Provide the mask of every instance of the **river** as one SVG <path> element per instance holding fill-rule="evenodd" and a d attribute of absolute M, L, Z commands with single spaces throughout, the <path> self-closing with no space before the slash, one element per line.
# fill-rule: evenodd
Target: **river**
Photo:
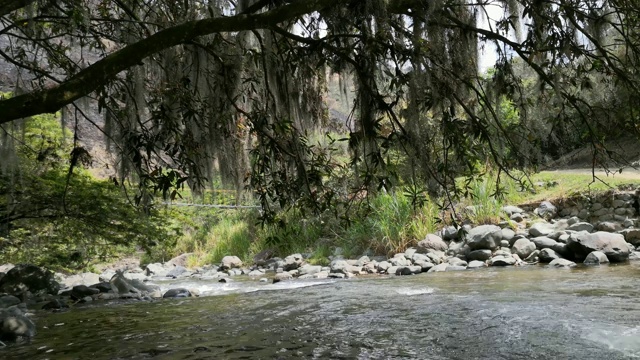
<path fill-rule="evenodd" d="M 116 302 L 85 305 L 63 313 L 36 312 L 37 336 L 29 343 L 14 345 L 0 351 L 0 359 L 297 359 L 617 359 L 640 358 L 640 263 L 567 270 L 531 266 L 523 268 L 487 268 L 479 270 L 425 274 L 402 277 L 374 277 L 335 281 L 298 281 L 264 284 L 246 279 L 224 284 L 213 282 L 190 282 L 182 285 L 199 288 L 203 295 L 199 298 L 165 300 L 152 302 Z M 165 288 L 181 284 L 160 283 Z"/>

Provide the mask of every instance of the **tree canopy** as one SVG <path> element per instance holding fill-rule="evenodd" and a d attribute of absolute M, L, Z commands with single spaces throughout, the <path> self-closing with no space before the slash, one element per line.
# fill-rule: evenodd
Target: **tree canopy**
<path fill-rule="evenodd" d="M 0 124 L 4 128 L 32 115 L 61 111 L 64 121 L 90 121 L 107 137 L 110 150 L 116 154 L 120 179 L 135 178 L 139 185 L 138 202 L 146 204 L 155 190 L 171 196 L 173 189 L 187 184 L 197 190 L 215 175 L 241 189 L 248 185 L 259 197 L 267 215 L 274 209 L 294 204 L 320 211 L 330 209 L 337 198 L 352 198 L 347 193 L 387 189 L 398 183 L 408 184 L 416 195 L 425 190 L 451 189 L 459 175 L 473 175 L 489 164 L 500 173 L 542 165 L 543 157 L 586 142 L 592 144 L 594 161 L 611 154 L 605 146 L 606 136 L 637 133 L 638 70 L 640 7 L 635 0 L 507 0 L 503 1 L 427 0 L 183 0 L 9 0 L 0 2 L 0 56 L 12 71 L 13 95 L 0 101 Z M 338 74 L 342 93 L 353 93 L 352 113 L 343 125 L 345 135 L 318 142 L 313 135 L 330 124 L 325 101 L 330 74 Z M 348 143 L 350 175 L 346 185 L 339 182 L 345 170 L 333 151 L 340 139 Z M 489 72 L 479 66 L 482 56 L 496 59 Z M 91 104 L 97 104 L 100 120 L 90 115 Z M 4 138 L 1 147 L 13 143 Z"/>

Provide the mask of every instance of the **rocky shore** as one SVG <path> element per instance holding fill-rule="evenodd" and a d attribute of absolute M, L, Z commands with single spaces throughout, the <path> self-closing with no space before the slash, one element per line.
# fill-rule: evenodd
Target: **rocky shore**
<path fill-rule="evenodd" d="M 243 275 L 260 282 L 275 282 L 299 279 L 349 278 L 369 274 L 398 276 L 447 271 L 467 271 L 485 267 L 535 266 L 569 269 L 580 263 L 587 266 L 640 260 L 640 231 L 634 197 L 622 194 L 612 197 L 611 207 L 596 206 L 598 212 L 595 218 L 590 210 L 560 210 L 548 201 L 531 210 L 508 205 L 502 209 L 511 220 L 497 225 L 447 227 L 435 234 L 429 234 L 414 247 L 388 257 L 362 255 L 357 259 L 344 259 L 337 248 L 327 267 L 309 263 L 309 254 L 293 254 L 284 258 L 270 257 L 268 253 L 259 254 L 248 267 L 236 256 L 225 256 L 219 264 L 189 269 L 186 265 L 189 254 L 184 254 L 164 263 L 147 264 L 144 268 L 128 265 L 118 269 L 105 270 L 102 274 L 87 273 L 65 276 L 28 264 L 0 266 L 0 341 L 20 341 L 36 336 L 36 327 L 30 316 L 29 310 L 61 311 L 78 304 L 98 301 L 122 299 L 144 301 L 166 298 L 178 298 L 199 296 L 197 289 L 173 288 L 163 293 L 154 282 L 170 279 L 195 279 L 228 282 L 230 278 Z"/>

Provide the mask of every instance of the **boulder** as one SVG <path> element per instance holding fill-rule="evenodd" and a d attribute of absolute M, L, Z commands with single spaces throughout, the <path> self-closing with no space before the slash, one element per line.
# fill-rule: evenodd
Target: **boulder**
<path fill-rule="evenodd" d="M 173 258 L 167 262 L 165 263 L 165 267 L 170 268 L 174 266 L 178 266 L 187 267 L 189 258 L 194 254 L 192 253 L 185 253 Z"/>
<path fill-rule="evenodd" d="M 459 271 L 466 270 L 467 268 L 466 266 L 454 265 L 449 265 L 446 269 L 445 271 L 448 272 L 455 271 Z"/>
<path fill-rule="evenodd" d="M 526 258 L 523 260 L 527 263 L 535 263 L 539 262 L 539 255 L 540 251 L 538 250 L 536 250 L 533 252 Z"/>
<path fill-rule="evenodd" d="M 607 257 L 603 252 L 598 251 L 594 251 L 590 253 L 589 253 L 585 259 L 583 263 L 586 265 L 597 265 L 609 263 L 609 261 Z"/>
<path fill-rule="evenodd" d="M 446 254 L 444 252 L 433 250 L 429 250 L 425 255 L 429 258 L 431 262 L 435 264 L 439 264 L 445 262 L 447 258 Z"/>
<path fill-rule="evenodd" d="M 525 212 L 524 210 L 516 206 L 508 205 L 507 206 L 503 206 L 502 209 L 507 215 L 507 216 L 511 216 L 514 214 L 521 214 Z"/>
<path fill-rule="evenodd" d="M 458 234 L 459 229 L 454 226 L 447 226 L 441 230 L 442 238 L 447 241 L 451 240 L 455 240 L 459 239 L 459 232 Z"/>
<path fill-rule="evenodd" d="M 629 257 L 629 261 L 639 261 L 640 259 L 640 252 L 636 251 L 634 251 L 630 253 Z"/>
<path fill-rule="evenodd" d="M 110 280 L 111 287 L 113 291 L 121 296 L 126 296 L 132 294 L 138 294 L 142 295 L 150 293 L 155 291 L 160 288 L 156 286 L 152 286 L 145 284 L 140 280 L 127 278 L 123 272 L 117 271 L 115 275 Z"/>
<path fill-rule="evenodd" d="M 71 288 L 77 285 L 84 285 L 89 286 L 100 282 L 100 276 L 101 275 L 89 272 L 83 273 L 64 277 L 58 282 L 66 288 Z"/>
<path fill-rule="evenodd" d="M 476 251 L 472 251 L 467 254 L 467 260 L 472 261 L 479 261 L 483 262 L 491 258 L 492 254 L 491 250 L 474 250 Z"/>
<path fill-rule="evenodd" d="M 486 267 L 486 266 L 485 262 L 476 260 L 472 260 L 474 261 L 470 261 L 467 267 L 469 269 L 473 269 L 477 268 Z"/>
<path fill-rule="evenodd" d="M 95 288 L 88 287 L 84 285 L 77 285 L 72 288 L 71 293 L 71 297 L 77 300 L 79 300 L 88 296 L 90 296 L 95 295 L 100 293 L 100 290 Z"/>
<path fill-rule="evenodd" d="M 185 267 L 178 265 L 177 265 L 169 270 L 166 274 L 165 276 L 168 277 L 172 278 L 176 278 L 181 275 L 182 275 L 189 271 Z"/>
<path fill-rule="evenodd" d="M 306 264 L 298 268 L 300 276 L 301 275 L 313 275 L 322 271 L 322 267 L 317 265 L 314 265 Z"/>
<path fill-rule="evenodd" d="M 442 263 L 437 265 L 436 265 L 431 268 L 427 271 L 428 273 L 437 272 L 442 272 L 446 271 L 446 270 L 449 265 L 448 263 Z"/>
<path fill-rule="evenodd" d="M 422 272 L 422 267 L 418 266 L 401 266 L 403 267 L 398 267 L 395 272 L 396 275 L 409 275 L 418 274 Z"/>
<path fill-rule="evenodd" d="M 488 265 L 493 266 L 508 266 L 515 265 L 516 261 L 517 260 L 510 256 L 495 256 L 489 260 Z"/>
<path fill-rule="evenodd" d="M 13 341 L 20 337 L 23 338 L 32 338 L 36 333 L 36 326 L 19 308 L 14 306 L 7 309 L 0 309 L 0 340 L 8 340 Z"/>
<path fill-rule="evenodd" d="M 433 234 L 429 234 L 417 244 L 417 249 L 416 249 L 418 253 L 425 253 L 431 250 L 441 251 L 444 252 L 448 249 L 448 245 L 438 236 Z"/>
<path fill-rule="evenodd" d="M 525 238 L 521 238 L 516 241 L 513 245 L 511 250 L 513 254 L 517 254 L 520 258 L 525 259 L 530 255 L 536 250 L 536 244 L 533 242 Z"/>
<path fill-rule="evenodd" d="M 557 244 L 558 243 L 554 240 L 548 237 L 544 236 L 541 236 L 533 238 L 531 240 L 535 245 L 537 249 L 550 248 L 551 248 Z"/>
<path fill-rule="evenodd" d="M 21 303 L 20 299 L 12 295 L 0 295 L 0 309 L 4 309 Z"/>
<path fill-rule="evenodd" d="M 391 267 L 391 264 L 387 261 L 381 261 L 380 263 L 379 261 L 377 268 L 379 272 L 384 273 L 386 272 L 389 267 Z"/>
<path fill-rule="evenodd" d="M 274 283 L 285 280 L 289 280 L 293 279 L 293 275 L 287 272 L 283 272 L 281 273 L 277 273 L 274 277 Z"/>
<path fill-rule="evenodd" d="M 236 256 L 224 256 L 221 262 L 220 269 L 222 271 L 223 271 L 234 268 L 240 268 L 243 264 L 241 260 Z"/>
<path fill-rule="evenodd" d="M 516 234 L 512 229 L 508 228 L 505 228 L 501 230 L 501 237 L 504 242 L 505 240 L 510 243 L 515 236 Z"/>
<path fill-rule="evenodd" d="M 60 289 L 60 284 L 54 278 L 54 273 L 34 265 L 26 264 L 19 264 L 7 272 L 5 276 L 0 279 L 0 293 L 5 293 L 19 297 L 28 292 L 36 296 L 42 296 L 48 294 L 56 295 Z"/>
<path fill-rule="evenodd" d="M 417 260 L 419 261 L 414 261 L 414 265 L 416 266 L 420 266 L 422 270 L 422 272 L 427 272 L 436 265 L 428 261 Z"/>
<path fill-rule="evenodd" d="M 400 254 L 397 254 L 392 258 L 387 261 L 393 266 L 407 266 L 411 265 L 411 261 L 406 258 L 403 253 L 398 253 Z"/>
<path fill-rule="evenodd" d="M 502 233 L 501 228 L 495 225 L 483 225 L 473 228 L 468 232 L 466 236 L 467 244 L 471 250 L 476 250 L 483 249 L 494 250 L 498 248 L 502 239 Z"/>
<path fill-rule="evenodd" d="M 534 213 L 542 218 L 543 218 L 548 220 L 554 218 L 557 214 L 558 210 L 557 209 L 551 202 L 547 201 L 543 201 L 534 211 Z"/>
<path fill-rule="evenodd" d="M 99 279 L 100 282 L 108 282 L 112 279 L 115 274 L 116 276 L 116 271 L 111 269 L 106 269 L 100 274 Z"/>
<path fill-rule="evenodd" d="M 100 293 L 106 293 L 113 292 L 113 290 L 110 283 L 108 282 L 99 282 L 101 283 L 94 284 L 88 287 L 98 289 Z"/>
<path fill-rule="evenodd" d="M 530 226 L 529 231 L 530 236 L 535 237 L 545 236 L 550 234 L 556 231 L 554 225 L 546 222 L 537 222 L 533 224 Z"/>
<path fill-rule="evenodd" d="M 640 246 L 640 229 L 625 229 L 618 232 L 623 235 L 626 242 L 627 242 L 635 246 Z"/>
<path fill-rule="evenodd" d="M 304 260 L 303 256 L 299 253 L 297 253 L 288 256 L 284 258 L 284 265 L 283 267 L 285 271 L 288 271 L 297 269 L 303 264 Z"/>
<path fill-rule="evenodd" d="M 355 265 L 350 265 L 347 261 L 342 259 L 337 259 L 339 260 L 333 260 L 330 264 L 330 273 L 339 273 L 343 274 L 352 273 L 359 273 L 361 269 L 361 267 L 353 266 Z"/>
<path fill-rule="evenodd" d="M 171 289 L 164 293 L 162 297 L 163 298 L 181 298 L 192 297 L 192 296 L 191 292 L 187 289 L 183 288 L 177 288 L 175 289 Z"/>
<path fill-rule="evenodd" d="M 623 235 L 615 233 L 601 232 L 589 233 L 575 233 L 571 235 L 567 245 L 568 249 L 574 254 L 575 258 L 581 261 L 585 259 L 587 255 L 593 251 L 600 251 L 604 253 L 611 262 L 622 262 L 627 260 L 631 251 L 625 240 Z"/>
<path fill-rule="evenodd" d="M 456 257 L 452 257 L 447 259 L 447 263 L 451 266 L 460 266 L 466 268 L 466 267 L 468 264 L 467 262 Z"/>
<path fill-rule="evenodd" d="M 165 277 L 169 273 L 169 269 L 162 264 L 160 263 L 152 263 L 145 266 L 145 272 L 147 276 L 152 276 Z"/>
<path fill-rule="evenodd" d="M 57 310 L 67 308 L 70 306 L 65 302 L 59 299 L 53 299 L 42 306 L 42 310 Z"/>
<path fill-rule="evenodd" d="M 568 269 L 576 266 L 576 263 L 573 262 L 562 258 L 557 258 L 550 262 L 548 266 L 551 267 L 560 268 L 564 268 Z"/>
<path fill-rule="evenodd" d="M 591 232 L 594 230 L 594 226 L 590 223 L 586 222 L 577 222 L 573 224 L 569 226 L 568 226 L 567 230 L 576 231 L 582 231 Z"/>
<path fill-rule="evenodd" d="M 539 251 L 539 261 L 543 263 L 548 263 L 553 261 L 553 260 L 561 258 L 553 249 L 545 248 Z"/>

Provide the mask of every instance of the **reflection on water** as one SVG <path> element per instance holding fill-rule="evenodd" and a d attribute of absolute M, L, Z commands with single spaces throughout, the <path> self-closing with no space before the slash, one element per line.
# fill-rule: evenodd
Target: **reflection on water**
<path fill-rule="evenodd" d="M 36 312 L 39 333 L 30 344 L 17 345 L 0 351 L 0 358 L 7 359 L 291 359 L 305 358 L 338 359 L 626 359 L 640 356 L 640 272 L 640 264 L 564 270 L 533 267 L 522 269 L 491 269 L 387 278 L 374 278 L 334 281 L 300 281 L 265 284 L 254 281 L 237 281 L 226 284 L 201 282 L 160 284 L 166 288 L 175 286 L 196 287 L 207 296 L 195 299 L 166 300 L 149 303 L 117 303 L 92 305 L 57 314 Z"/>

